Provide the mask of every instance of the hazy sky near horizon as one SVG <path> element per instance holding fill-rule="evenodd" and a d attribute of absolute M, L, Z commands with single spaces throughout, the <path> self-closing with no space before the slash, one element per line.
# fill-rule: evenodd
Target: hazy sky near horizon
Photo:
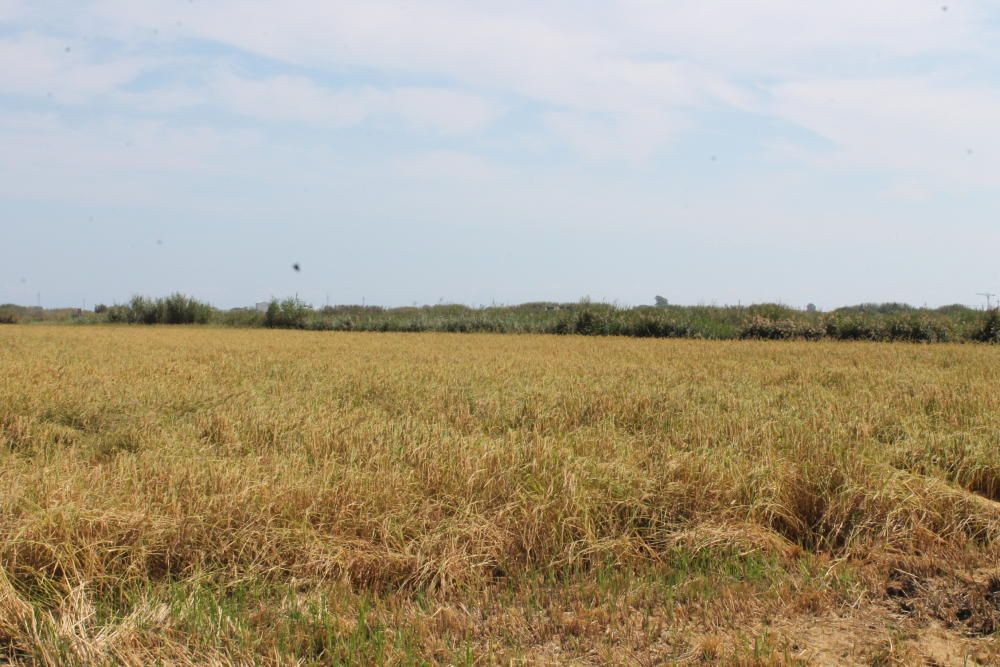
<path fill-rule="evenodd" d="M 120 302 L 137 293 L 158 296 L 179 290 L 226 308 L 294 294 L 314 303 L 508 303 L 581 298 L 640 305 L 659 293 L 676 303 L 814 302 L 823 307 L 866 301 L 905 301 L 917 304 L 979 303 L 978 291 L 1000 292 L 1000 6 L 985 0 L 847 0 L 819 3 L 788 0 L 356 1 L 158 0 L 0 1 L 0 301 L 51 306 Z"/>

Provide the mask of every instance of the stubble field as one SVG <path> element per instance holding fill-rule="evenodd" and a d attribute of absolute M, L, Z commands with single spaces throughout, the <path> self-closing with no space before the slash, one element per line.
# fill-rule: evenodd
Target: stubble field
<path fill-rule="evenodd" d="M 996 346 L 776 342 L 714 342 L 512 335 L 388 334 L 170 328 L 8 326 L 0 329 L 0 660 L 20 664 L 698 664 L 998 664 L 1000 653 L 1000 351 Z"/>

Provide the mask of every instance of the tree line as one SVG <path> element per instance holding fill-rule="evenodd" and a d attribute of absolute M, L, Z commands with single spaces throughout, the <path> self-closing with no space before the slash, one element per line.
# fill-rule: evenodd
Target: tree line
<path fill-rule="evenodd" d="M 344 305 L 315 308 L 296 298 L 271 301 L 263 311 L 253 308 L 219 309 L 181 293 L 159 298 L 135 296 L 127 304 L 97 305 L 92 312 L 75 309 L 48 310 L 10 305 L 0 306 L 0 323 L 65 322 L 152 325 L 191 324 L 332 331 L 538 333 L 663 338 L 802 340 L 854 340 L 931 342 L 1000 342 L 1000 315 L 996 309 L 984 311 L 957 305 L 931 309 L 896 303 L 866 304 L 845 307 L 823 313 L 814 308 L 802 310 L 779 304 L 758 304 L 746 306 L 678 306 L 658 297 L 656 306 L 623 307 L 584 300 L 577 303 L 536 302 L 510 306 L 472 307 L 454 304 L 393 308 L 373 306 Z"/>

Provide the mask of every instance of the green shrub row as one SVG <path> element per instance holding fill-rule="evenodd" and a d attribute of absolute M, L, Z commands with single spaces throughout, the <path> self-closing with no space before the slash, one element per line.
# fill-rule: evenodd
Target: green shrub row
<path fill-rule="evenodd" d="M 535 333 L 567 335 L 718 339 L 903 341 L 929 343 L 974 341 L 1000 343 L 1000 316 L 996 310 L 987 313 L 957 305 L 936 309 L 916 308 L 902 304 L 862 304 L 825 313 L 798 310 L 779 304 L 758 304 L 744 307 L 686 306 L 667 305 L 624 308 L 609 304 L 584 302 L 565 304 L 543 302 L 478 308 L 449 304 L 419 307 L 389 308 L 347 305 L 315 309 L 296 298 L 271 301 L 263 312 L 255 309 L 220 310 L 180 293 L 164 298 L 133 297 L 127 304 L 95 307 L 94 312 L 51 311 L 7 305 L 0 306 L 0 323 L 55 320 L 141 324 L 214 324 L 237 327 L 261 327 L 323 331 Z M 57 318 L 56 313 L 72 313 Z"/>
<path fill-rule="evenodd" d="M 793 320 L 789 319 L 773 320 L 757 317 L 750 320 L 740 331 L 740 338 L 781 340 L 786 339 L 816 340 L 825 338 L 837 340 L 898 341 L 915 342 L 957 342 L 965 340 L 983 340 L 978 329 L 940 316 L 936 317 L 917 314 L 871 315 L 845 314 L 833 314 L 814 321 Z"/>
<path fill-rule="evenodd" d="M 99 311 L 105 315 L 108 322 L 135 324 L 207 324 L 215 318 L 216 310 L 209 305 L 186 296 L 176 293 L 165 298 L 151 299 L 140 296 L 133 297 L 127 305 L 99 306 L 95 309 L 95 313 Z"/>

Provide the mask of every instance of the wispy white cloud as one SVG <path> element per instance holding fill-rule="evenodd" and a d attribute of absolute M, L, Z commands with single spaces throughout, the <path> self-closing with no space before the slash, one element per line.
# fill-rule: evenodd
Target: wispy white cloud
<path fill-rule="evenodd" d="M 584 155 L 592 159 L 603 160 L 625 159 L 641 163 L 651 157 L 665 145 L 680 136 L 693 121 L 678 113 L 646 109 L 611 116 L 565 111 L 554 111 L 544 114 L 544 122 L 549 129 Z"/>
<path fill-rule="evenodd" d="M 152 205 L 183 195 L 191 179 L 208 176 L 233 175 L 247 170 L 261 150 L 258 136 L 252 131 L 223 129 L 206 126 L 178 127 L 162 121 L 138 120 L 119 116 L 87 122 L 69 122 L 57 113 L 18 112 L 0 114 L 0 171 L 6 175 L 0 182 L 0 198 L 19 199 L 29 198 L 52 202 L 84 202 L 108 204 L 137 203 Z"/>
<path fill-rule="evenodd" d="M 486 185 L 493 184 L 511 177 L 510 171 L 474 153 L 451 150 L 434 150 L 413 155 L 399 156 L 390 162 L 391 177 L 402 183 L 437 186 L 456 183 Z"/>
<path fill-rule="evenodd" d="M 736 0 L 657 2 L 653 0 L 626 0 L 617 13 L 623 33 L 639 48 L 665 50 L 734 73 L 771 78 L 862 65 L 877 66 L 895 58 L 908 58 L 931 54 L 995 54 L 987 12 L 989 4 L 980 2 L 936 2 L 921 0 L 886 0 L 876 3 L 859 0 L 845 0 L 834 3 L 813 3 L 794 0 L 762 0 L 751 2 Z"/>
<path fill-rule="evenodd" d="M 721 107 L 760 113 L 803 125 L 835 142 L 850 138 L 802 107 L 810 102 L 787 99 L 813 87 L 835 86 L 842 77 L 878 76 L 868 99 L 888 98 L 892 82 L 919 79 L 920 59 L 974 58 L 998 63 L 995 32 L 983 3 L 900 0 L 803 3 L 796 0 L 765 0 L 761 2 L 681 0 L 667 4 L 650 0 L 626 0 L 618 3 L 514 2 L 497 5 L 442 0 L 414 3 L 391 0 L 274 3 L 255 0 L 179 3 L 163 0 L 96 0 L 76 12 L 76 21 L 90 32 L 140 47 L 154 31 L 171 39 L 197 38 L 289 65 L 319 71 L 353 67 L 369 71 L 432 79 L 433 86 L 331 88 L 305 73 L 247 78 L 223 73 L 192 93 L 170 88 L 145 94 L 146 106 L 181 104 L 198 99 L 245 116 L 344 126 L 391 116 L 411 128 L 463 134 L 481 130 L 497 117 L 500 96 L 541 106 L 539 118 L 545 127 L 589 156 L 643 159 L 665 147 L 685 129 L 698 129 L 698 112 Z M 892 111 L 891 100 L 868 108 L 853 106 L 854 124 L 880 124 L 875 114 Z M 941 82 L 928 73 L 918 85 L 932 91 Z M 761 100 L 771 92 L 778 100 L 771 106 Z M 129 77 L 125 67 L 106 76 Z M 876 161 L 872 166 L 893 167 L 892 162 Z"/>
<path fill-rule="evenodd" d="M 568 75 L 622 55 L 671 54 L 737 71 L 788 69 L 811 64 L 807 56 L 871 49 L 882 57 L 909 57 L 937 50 L 978 52 L 991 47 L 983 27 L 983 3 L 952 2 L 943 13 L 941 3 L 916 0 L 886 0 L 877 4 L 856 0 L 833 3 L 804 3 L 793 0 L 767 0 L 751 3 L 734 0 L 657 2 L 653 0 L 626 0 L 614 3 L 471 3 L 454 0 L 430 0 L 418 4 L 391 0 L 370 0 L 364 3 L 337 1 L 317 5 L 307 0 L 293 0 L 280 4 L 253 0 L 187 4 L 156 0 L 136 4 L 124 0 L 106 0 L 95 5 L 94 12 L 124 32 L 181 24 L 185 32 L 280 60 L 302 64 L 346 63 L 405 70 L 428 70 L 529 88 L 546 80 L 548 71 Z"/>
<path fill-rule="evenodd" d="M 197 108 L 221 110 L 253 118 L 311 123 L 335 127 L 346 127 L 370 121 L 401 119 L 409 129 L 460 134 L 481 130 L 500 114 L 500 105 L 472 92 L 442 87 L 406 86 L 380 88 L 370 85 L 340 88 L 327 87 L 305 76 L 282 75 L 263 77 L 245 77 L 213 65 L 210 75 L 194 83 L 171 82 L 139 91 L 128 87 L 144 74 L 170 68 L 163 56 L 100 55 L 92 45 L 72 39 L 62 39 L 29 31 L 0 39 L 0 62 L 17 65 L 0 68 L 0 94 L 59 104 L 78 105 L 105 101 L 148 112 L 168 112 Z"/>
<path fill-rule="evenodd" d="M 224 108 L 244 116 L 344 127 L 361 124 L 373 120 L 399 119 L 412 129 L 462 134 L 481 129 L 498 116 L 499 107 L 476 94 L 442 88 L 410 86 L 380 89 L 372 86 L 337 89 L 322 86 L 303 76 L 279 76 L 255 79 L 236 76 L 231 73 L 221 73 L 208 81 L 203 94 Z"/>
<path fill-rule="evenodd" d="M 3 94 L 50 100 L 61 103 L 78 103 L 91 101 L 97 97 L 115 92 L 136 78 L 150 63 L 149 59 L 133 57 L 98 58 L 91 46 L 34 32 L 25 32 L 0 39 L 0 81 L 0 90 Z"/>
<path fill-rule="evenodd" d="M 253 120 L 303 124 L 323 128 L 346 128 L 367 124 L 392 125 L 399 122 L 406 130 L 464 136 L 484 129 L 503 114 L 503 106 L 495 101 L 474 93 L 445 87 L 415 86 L 380 87 L 372 85 L 331 87 L 301 75 L 278 75 L 262 77 L 247 77 L 222 68 L 216 68 L 195 82 L 173 83 L 143 90 L 118 90 L 113 100 L 124 108 L 149 113 L 168 114 L 178 112 L 201 111 L 230 114 Z"/>
<path fill-rule="evenodd" d="M 935 77 L 928 76 L 916 78 L 910 77 L 786 83 L 773 87 L 773 113 L 815 133 L 829 142 L 829 149 L 802 151 L 798 155 L 817 164 L 849 170 L 867 170 L 896 175 L 909 185 L 920 184 L 932 191 L 1000 186 L 1000 134 L 996 129 L 996 121 L 1000 116 L 1000 92 L 985 86 L 958 85 Z"/>

